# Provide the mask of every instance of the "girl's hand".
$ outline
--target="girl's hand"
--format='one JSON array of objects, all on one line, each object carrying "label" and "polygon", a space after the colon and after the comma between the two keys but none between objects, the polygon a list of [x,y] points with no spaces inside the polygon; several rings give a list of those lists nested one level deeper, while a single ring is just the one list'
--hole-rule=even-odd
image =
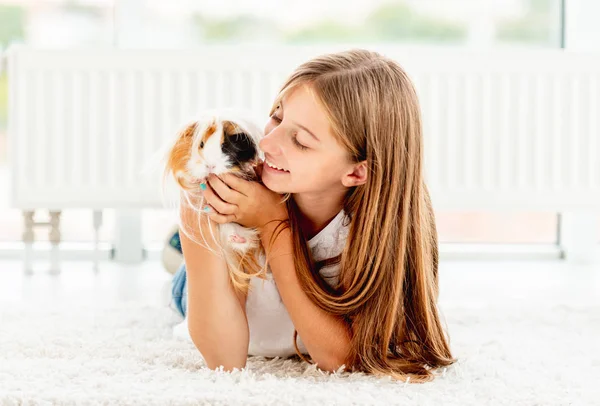
[{"label": "girl's hand", "polygon": [[[209,207],[208,215],[214,222],[221,223],[235,222],[245,227],[262,229],[268,223],[274,220],[288,220],[287,205],[281,202],[283,195],[272,191],[261,183],[240,178],[232,174],[224,174],[217,176],[211,173],[207,179],[207,188],[202,192]],[[257,168],[259,180],[262,174],[262,162]]]}]

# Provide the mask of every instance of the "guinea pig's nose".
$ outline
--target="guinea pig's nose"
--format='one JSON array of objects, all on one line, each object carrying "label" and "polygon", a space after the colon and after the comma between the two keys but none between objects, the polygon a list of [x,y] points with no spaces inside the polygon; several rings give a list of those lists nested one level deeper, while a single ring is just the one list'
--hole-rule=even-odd
[{"label": "guinea pig's nose", "polygon": [[208,164],[208,169],[209,171],[213,171],[215,169],[215,165],[213,164]]}]

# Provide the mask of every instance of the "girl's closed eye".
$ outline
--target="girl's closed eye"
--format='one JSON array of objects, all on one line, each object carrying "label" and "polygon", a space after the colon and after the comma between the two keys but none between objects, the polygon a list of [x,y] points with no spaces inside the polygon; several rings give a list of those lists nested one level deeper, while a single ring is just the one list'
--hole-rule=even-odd
[{"label": "girl's closed eye", "polygon": [[301,144],[297,141],[297,137],[295,134],[292,139],[295,145],[299,147],[300,149],[305,150],[309,148]]},{"label": "girl's closed eye", "polygon": [[275,122],[280,123],[281,123],[282,120],[280,118],[273,114],[274,115],[272,115],[269,117],[275,121]]},{"label": "girl's closed eye", "polygon": [[[299,143],[297,139],[297,137],[294,133],[294,135],[292,138],[294,144],[302,150],[306,150],[309,148],[304,145]],[[280,123],[283,121],[278,117],[276,115],[272,115],[271,117],[275,122]]]}]

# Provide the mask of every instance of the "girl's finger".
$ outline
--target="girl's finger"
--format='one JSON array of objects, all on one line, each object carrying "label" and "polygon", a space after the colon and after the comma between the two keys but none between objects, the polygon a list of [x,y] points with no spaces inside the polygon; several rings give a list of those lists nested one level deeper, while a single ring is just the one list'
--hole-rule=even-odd
[{"label": "girl's finger", "polygon": [[234,175],[230,173],[226,173],[221,175],[222,181],[228,188],[232,189],[245,196],[250,196],[251,182],[241,178],[241,177]]},{"label": "girl's finger", "polygon": [[217,223],[221,224],[228,223],[235,221],[235,216],[231,215],[225,215],[209,211],[208,214],[211,220],[212,220]]},{"label": "girl's finger", "polygon": [[[205,202],[205,206],[210,206],[210,209],[219,213],[227,215],[235,213],[237,209],[237,206],[225,202],[213,191],[212,187],[207,187],[204,191]],[[202,207],[201,210],[205,211],[205,207]]]},{"label": "girl's finger", "polygon": [[219,196],[223,200],[228,203],[238,205],[240,198],[240,194],[237,190],[232,189],[224,182],[220,178],[213,174],[208,175],[208,182],[213,189]]}]

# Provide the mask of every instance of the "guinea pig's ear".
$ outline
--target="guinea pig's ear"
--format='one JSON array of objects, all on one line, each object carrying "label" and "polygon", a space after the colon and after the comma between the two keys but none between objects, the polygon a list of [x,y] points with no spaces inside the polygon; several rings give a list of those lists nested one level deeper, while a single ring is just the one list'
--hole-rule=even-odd
[{"label": "guinea pig's ear", "polygon": [[182,131],[181,132],[179,136],[179,141],[187,143],[188,142],[192,143],[191,142],[193,139],[194,134],[198,126],[198,122],[194,122],[189,125]]},{"label": "guinea pig's ear", "polygon": [[223,124],[223,130],[226,135],[232,135],[238,132],[241,132],[241,129],[234,123],[230,121],[223,121],[222,126]]}]

